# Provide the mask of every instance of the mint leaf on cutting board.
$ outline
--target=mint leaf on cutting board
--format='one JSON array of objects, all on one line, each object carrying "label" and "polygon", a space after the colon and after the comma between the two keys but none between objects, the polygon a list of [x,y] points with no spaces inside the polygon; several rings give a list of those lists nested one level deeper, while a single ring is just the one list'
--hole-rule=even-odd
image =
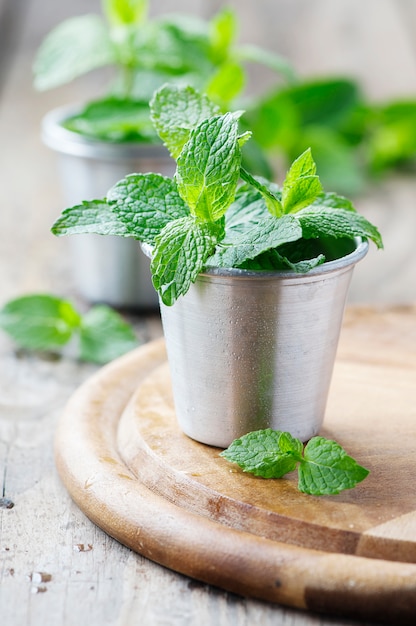
[{"label": "mint leaf on cutting board", "polygon": [[335,495],[344,490],[353,488],[369,474],[368,470],[361,466],[336,442],[319,436],[311,438],[305,447],[300,440],[292,437],[290,433],[269,429],[250,432],[240,438],[233,441],[229,447],[219,455],[236,464],[244,471],[263,478],[282,478],[285,474],[298,468],[298,487],[301,492],[311,495]]}]

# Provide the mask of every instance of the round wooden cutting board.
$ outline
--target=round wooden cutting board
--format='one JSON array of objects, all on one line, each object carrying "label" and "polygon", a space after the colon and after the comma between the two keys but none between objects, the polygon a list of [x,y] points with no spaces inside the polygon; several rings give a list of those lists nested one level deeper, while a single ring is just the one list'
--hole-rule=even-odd
[{"label": "round wooden cutting board", "polygon": [[414,624],[416,609],[416,308],[375,311],[361,308],[348,310],[345,319],[322,434],[339,442],[359,463],[370,469],[370,475],[354,489],[331,497],[313,497],[298,492],[296,472],[280,480],[265,480],[245,474],[219,456],[220,450],[192,441],[177,428],[163,339],[146,345],[103,368],[74,394],[61,418],[56,437],[56,461],[61,478],[78,506],[102,529],[133,550],[169,568],[233,592],[309,610],[382,621],[393,624]]}]

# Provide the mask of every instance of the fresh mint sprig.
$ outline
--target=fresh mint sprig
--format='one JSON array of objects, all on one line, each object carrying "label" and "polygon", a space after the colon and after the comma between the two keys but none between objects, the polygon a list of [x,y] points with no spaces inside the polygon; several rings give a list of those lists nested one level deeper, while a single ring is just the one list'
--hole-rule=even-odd
[{"label": "fresh mint sprig", "polygon": [[361,466],[336,442],[320,436],[314,437],[304,447],[301,441],[293,437],[289,433],[270,429],[266,429],[249,433],[240,438],[233,441],[229,447],[220,454],[225,459],[236,464],[244,471],[263,478],[281,478],[298,467],[298,487],[300,491],[307,494],[319,496],[326,495],[335,495],[344,490],[353,488],[369,474],[369,470]]},{"label": "fresh mint sprig", "polygon": [[72,339],[78,339],[80,359],[100,364],[106,363],[136,347],[138,343],[132,328],[121,316],[109,307],[104,305],[96,305],[83,315],[78,312],[70,301],[47,294],[32,294],[13,299],[6,303],[0,311],[0,327],[20,346],[26,349],[36,351],[59,351]]},{"label": "fresh mint sprig", "polygon": [[291,165],[281,187],[264,179],[256,178],[242,166],[242,153],[251,131],[239,132],[240,112],[218,114],[214,104],[190,87],[182,88],[166,84],[155,93],[150,106],[156,128],[178,163],[173,181],[158,174],[133,174],[120,181],[109,191],[106,199],[87,202],[65,210],[51,229],[57,235],[91,232],[132,237],[152,246],[152,281],[164,304],[172,305],[180,295],[184,295],[202,270],[209,267],[243,268],[257,271],[275,269],[306,272],[327,260],[341,257],[355,249],[354,238],[372,239],[378,247],[382,247],[382,240],[377,228],[357,212],[350,201],[336,194],[323,192],[310,149],[306,150]]}]

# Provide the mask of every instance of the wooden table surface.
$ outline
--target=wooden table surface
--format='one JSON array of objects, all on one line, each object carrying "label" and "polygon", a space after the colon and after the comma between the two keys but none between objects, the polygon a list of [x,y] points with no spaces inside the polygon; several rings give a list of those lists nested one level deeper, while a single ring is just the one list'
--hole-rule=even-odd
[{"label": "wooden table surface", "polygon": [[[93,525],[71,500],[59,479],[54,464],[52,444],[57,422],[65,404],[75,389],[97,370],[95,366],[79,362],[69,354],[60,358],[18,351],[5,334],[0,335],[0,626],[95,626],[164,625],[181,626],[197,624],[217,626],[285,625],[290,626],[345,626],[359,622],[324,617],[240,597],[196,582],[153,563],[124,547]],[[55,105],[78,100],[92,89],[88,80],[50,94],[36,95],[31,89],[30,67],[34,47],[40,39],[39,10],[44,10],[43,30],[49,28],[55,17],[59,20],[59,4],[33,0],[14,4],[24,9],[22,25],[8,21],[8,38],[2,40],[0,117],[1,147],[0,158],[1,192],[0,219],[0,306],[10,298],[30,292],[46,291],[74,298],[82,308],[73,286],[64,242],[51,236],[48,229],[61,208],[53,155],[39,141],[39,125],[42,115]],[[372,255],[357,275],[351,291],[351,302],[365,302],[382,307],[416,302],[414,233],[416,229],[416,186],[414,180],[395,180],[384,183],[360,201],[360,208],[379,224],[389,245],[383,257]],[[142,343],[161,335],[158,316],[130,318]],[[11,3],[1,0],[0,9]]]}]

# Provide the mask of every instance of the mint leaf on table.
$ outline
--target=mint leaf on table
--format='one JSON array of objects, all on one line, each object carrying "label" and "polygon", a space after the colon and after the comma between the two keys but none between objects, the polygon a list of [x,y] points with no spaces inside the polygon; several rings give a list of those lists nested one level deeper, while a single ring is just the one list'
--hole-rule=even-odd
[{"label": "mint leaf on table", "polygon": [[75,78],[96,68],[117,62],[115,49],[110,39],[105,22],[98,16],[90,14],[67,19],[56,27],[46,36],[39,49],[34,62],[34,84],[36,89],[45,90],[53,88],[71,81]]},{"label": "mint leaf on table", "polygon": [[106,363],[137,347],[138,343],[134,332],[131,326],[125,322],[121,316],[108,306],[102,305],[98,305],[93,307],[84,315],[79,329],[80,343],[80,359],[100,364]]},{"label": "mint leaf on table", "polygon": [[177,159],[189,137],[191,130],[198,126],[204,120],[220,113],[220,109],[205,95],[200,94],[191,87],[181,88],[171,85],[164,85],[154,95],[150,103],[151,119],[158,134],[170,152],[173,158]]},{"label": "mint leaf on table", "polygon": [[170,306],[181,295],[187,292],[189,288],[205,265],[207,258],[212,254],[216,244],[224,235],[223,223],[198,222],[192,215],[169,223],[155,240],[155,246],[151,264],[152,276],[154,287],[158,290],[164,304]]},{"label": "mint leaf on table", "polygon": [[287,433],[270,429],[255,431],[233,441],[231,445],[219,455],[229,461],[237,464],[244,471],[265,478],[279,478],[296,468],[303,446],[294,439]]},{"label": "mint leaf on table", "polygon": [[224,215],[228,207],[234,199],[240,175],[241,157],[241,151],[238,139],[238,122],[241,112],[236,112],[210,118],[204,121],[191,132],[189,138],[177,160],[177,170],[175,176],[179,193],[189,207],[192,214],[202,220],[214,222]]},{"label": "mint leaf on table", "polygon": [[108,193],[108,201],[111,205],[111,210],[123,225],[129,235],[146,243],[153,244],[156,237],[169,222],[189,215],[189,210],[179,194],[174,180],[159,174],[147,173],[149,174],[131,174],[117,183]]},{"label": "mint leaf on table", "polygon": [[360,466],[354,459],[350,457],[340,445],[334,441],[319,437],[313,437],[304,449],[304,457],[299,468],[299,487],[300,491],[314,495],[331,495],[336,494],[343,490],[352,488],[369,474],[368,470]]},{"label": "mint leaf on table", "polygon": [[301,492],[313,495],[335,495],[346,489],[351,489],[367,477],[369,471],[361,466],[336,442],[322,437],[313,437],[304,448],[301,441],[293,437],[289,433],[270,429],[265,429],[249,433],[240,438],[233,441],[229,447],[220,454],[225,459],[238,465],[243,471],[265,478],[281,478],[287,473],[294,470],[298,467],[299,476],[298,487]]},{"label": "mint leaf on table", "polygon": [[19,297],[6,303],[0,312],[0,327],[9,334],[16,343],[24,348],[32,350],[52,350],[65,344],[70,340],[74,330],[79,327],[81,320],[80,316],[69,301],[45,294],[38,294]]},{"label": "mint leaf on table", "polygon": [[307,239],[325,236],[340,238],[348,237],[352,238],[358,236],[371,239],[379,249],[383,247],[382,238],[377,228],[361,215],[353,211],[345,209],[335,209],[324,206],[314,205],[303,209],[296,214],[296,216],[302,227],[303,237]]},{"label": "mint leaf on table", "polygon": [[36,351],[57,351],[74,338],[79,336],[80,344],[80,359],[102,364],[115,358],[137,346],[137,341],[132,327],[117,313],[108,307],[103,305],[94,306],[86,314],[81,315],[68,300],[47,294],[33,294],[20,297],[6,303],[0,311],[0,328],[7,332],[18,345],[26,349]]},{"label": "mint leaf on table", "polygon": [[93,200],[91,201],[85,201],[79,205],[65,209],[52,227],[51,232],[57,236],[92,233],[103,235],[117,235],[127,237],[132,236],[128,231],[125,225],[114,212],[110,204],[105,200]]},{"label": "mint leaf on table", "polygon": [[254,225],[248,230],[238,237],[234,238],[231,245],[218,248],[214,257],[209,261],[210,265],[216,265],[219,267],[238,267],[248,260],[253,259],[266,251],[277,247],[286,243],[294,241],[302,237],[302,230],[298,222],[295,217],[287,215],[278,220],[269,214],[264,220]]}]

